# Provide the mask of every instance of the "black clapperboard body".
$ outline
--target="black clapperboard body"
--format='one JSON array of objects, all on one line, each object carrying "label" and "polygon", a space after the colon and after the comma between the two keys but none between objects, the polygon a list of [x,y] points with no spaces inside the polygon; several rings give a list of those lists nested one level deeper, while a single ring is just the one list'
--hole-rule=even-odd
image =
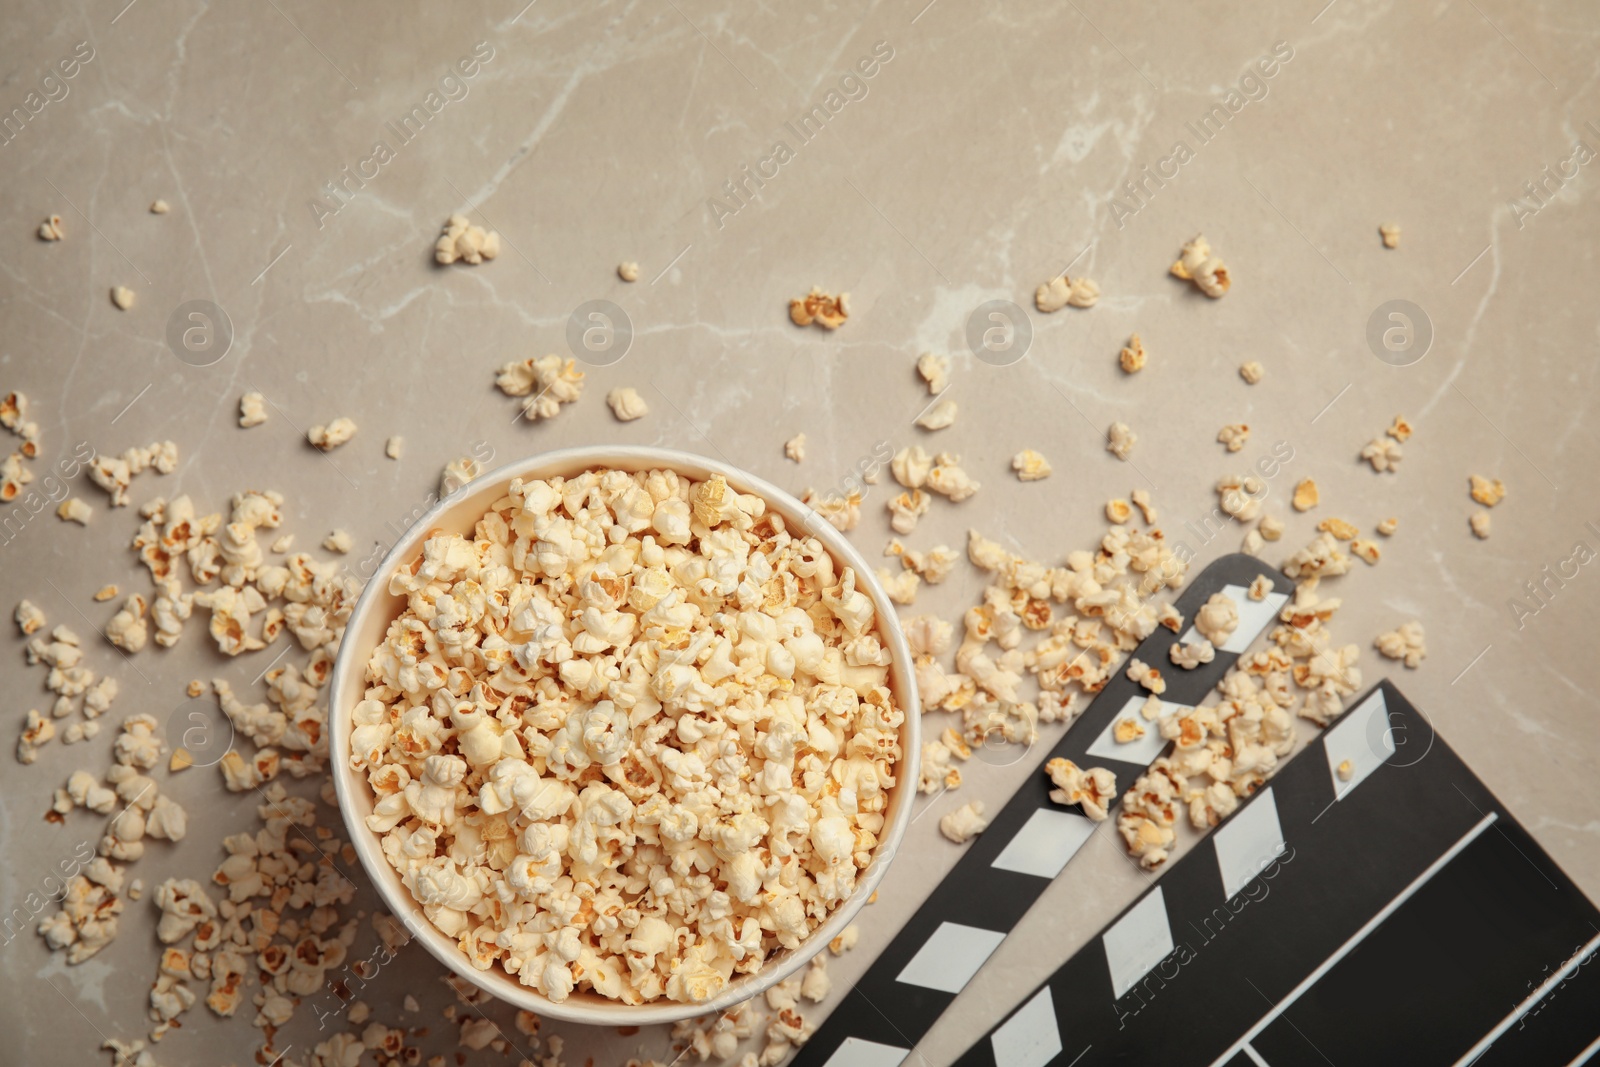
[{"label": "black clapperboard body", "polygon": [[[1092,1064],[1148,1065],[1449,1064],[1520,1065],[1580,1063],[1600,1049],[1600,968],[1586,967],[1600,945],[1600,914],[1391,684],[1385,681],[1357,701],[1215,831],[1196,844],[1185,843],[1154,885],[958,1061],[969,1067],[1088,1067]],[[891,1067],[920,1061],[910,1052],[1094,830],[1087,817],[1049,802],[1044,762],[1057,756],[1114,769],[1121,791],[1166,748],[1150,723],[1145,739],[1117,745],[1110,732],[1147,695],[1119,671],[801,1050],[795,1067]],[[1133,653],[1167,677],[1166,705],[1197,706],[1241,653],[1274,621],[1293,585],[1253,557],[1232,554],[1208,566],[1176,602],[1186,620],[1214,593],[1226,590],[1240,606],[1240,625],[1212,663],[1190,672],[1171,667],[1168,649],[1185,638],[1160,628]],[[1243,592],[1261,574],[1277,586],[1264,601],[1250,601]]]}]

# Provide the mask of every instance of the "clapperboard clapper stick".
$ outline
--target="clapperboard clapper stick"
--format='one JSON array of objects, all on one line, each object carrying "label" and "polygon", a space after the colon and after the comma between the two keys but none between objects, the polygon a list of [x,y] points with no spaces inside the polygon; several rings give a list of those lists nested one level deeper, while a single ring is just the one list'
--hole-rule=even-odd
[{"label": "clapperboard clapper stick", "polygon": [[[1042,769],[1047,761],[1060,755],[1084,767],[1099,764],[1114,770],[1120,790],[1132,782],[1167,746],[1153,727],[1138,741],[1119,745],[1111,739],[1115,721],[1137,711],[1148,695],[1119,669],[1057,744],[1042,759],[1003,808],[800,1051],[792,1067],[897,1067],[1095,830],[1092,822],[1078,811],[1049,801],[1051,784]],[[1175,605],[1188,621],[1212,594],[1226,591],[1238,605],[1239,625],[1211,662],[1195,670],[1162,670],[1168,684],[1161,700],[1175,708],[1198,705],[1257,636],[1273,622],[1287,598],[1290,582],[1254,557],[1235,553],[1217,560],[1191,581]],[[1181,636],[1160,627],[1131,654],[1149,664],[1169,665],[1169,649]],[[1260,602],[1248,599],[1245,589],[1260,575],[1279,587]],[[973,899],[987,903],[981,920],[974,918]]]},{"label": "clapperboard clapper stick", "polygon": [[[1509,1067],[1582,1064],[1600,1052],[1599,912],[1389,681],[1383,681],[1309,745],[1223,825],[1184,854],[1163,877],[957,1062],[963,1067],[1035,1067],[1104,1064],[1187,1064],[1235,1067],[1392,1064]],[[1344,759],[1353,762],[1349,781],[1337,774]]]}]

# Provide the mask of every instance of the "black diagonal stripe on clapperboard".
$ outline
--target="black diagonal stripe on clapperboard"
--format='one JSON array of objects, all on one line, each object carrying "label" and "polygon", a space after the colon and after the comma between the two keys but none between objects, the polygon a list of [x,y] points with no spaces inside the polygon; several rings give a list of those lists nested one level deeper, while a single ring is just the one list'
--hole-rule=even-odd
[{"label": "black diagonal stripe on clapperboard", "polygon": [[[960,1067],[1047,1067],[1165,1063],[1244,1067],[1324,1064],[1576,1065],[1600,1051],[1600,950],[1600,913],[1391,683],[1383,681],[1307,747],[1223,825],[1182,856],[1162,878],[957,1061]],[[1284,850],[1230,897],[1224,892],[1217,841],[1254,810],[1274,813]],[[1118,997],[1113,982],[1107,936],[1134,912],[1164,918],[1173,948]],[[1335,801],[1338,757],[1350,747],[1333,736],[1345,720],[1374,738],[1400,739],[1391,754]]]},{"label": "black diagonal stripe on clapperboard", "polygon": [[[1038,811],[1072,812],[1048,800],[1051,784],[1042,769],[1049,758],[1066,757],[1081,766],[1106,765],[1116,773],[1120,790],[1146,768],[1087,752],[1121,715],[1130,698],[1147,695],[1119,669],[1062,738],[1039,762],[1009,801],[843,999],[798,1054],[791,1067],[896,1064],[924,1036],[959,993],[899,980],[906,967],[945,923],[971,928],[977,923],[1001,936],[1013,929],[1050,883],[1051,878],[994,867],[993,863]],[[1171,665],[1168,649],[1183,636],[1160,627],[1131,654],[1160,669],[1167,682],[1164,703],[1198,705],[1239,655],[1219,650],[1213,662],[1187,672]],[[1245,589],[1259,576],[1275,582],[1274,604],[1282,603],[1291,585],[1283,576],[1252,556],[1234,554],[1217,559],[1191,581],[1175,603],[1187,627],[1202,603],[1229,585]],[[974,919],[973,899],[986,901],[982,919]],[[1242,637],[1241,648],[1254,639],[1264,626]],[[1079,812],[1069,817],[1089,823]]]}]

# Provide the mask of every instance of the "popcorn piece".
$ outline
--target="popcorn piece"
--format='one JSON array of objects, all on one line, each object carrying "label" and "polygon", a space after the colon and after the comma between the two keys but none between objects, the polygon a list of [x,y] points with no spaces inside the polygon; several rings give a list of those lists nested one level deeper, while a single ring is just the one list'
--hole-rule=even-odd
[{"label": "popcorn piece", "polygon": [[1157,511],[1152,502],[1149,491],[1141,488],[1133,490],[1130,495],[1131,503],[1140,509],[1144,522],[1148,525],[1153,525],[1158,519]]},{"label": "popcorn piece", "polygon": [[87,526],[94,511],[91,506],[79,498],[70,497],[60,503],[57,509],[57,517],[64,521],[70,521]]},{"label": "popcorn piece", "polygon": [[1036,306],[1040,312],[1051,313],[1069,305],[1080,308],[1092,307],[1098,300],[1100,293],[1097,283],[1083,276],[1075,280],[1064,275],[1060,275],[1039,286],[1035,293]]},{"label": "popcorn piece", "polygon": [[1410,620],[1393,631],[1381,634],[1376,638],[1374,645],[1386,658],[1402,660],[1407,668],[1417,668],[1427,653],[1424,630],[1420,621]]},{"label": "popcorn piece", "polygon": [[56,214],[52,214],[41,224],[38,230],[38,235],[41,240],[52,242],[62,240],[65,235],[62,217]]},{"label": "popcorn piece", "polygon": [[916,365],[917,372],[927,385],[930,394],[938,395],[948,388],[951,363],[950,357],[929,352],[921,355],[918,359]]},{"label": "popcorn piece", "polygon": [[846,925],[844,930],[829,943],[829,950],[835,956],[839,956],[855,947],[859,939],[859,930],[855,924]]},{"label": "popcorn piece", "polygon": [[1210,640],[1200,640],[1202,641],[1185,644],[1174,643],[1169,650],[1169,657],[1174,664],[1185,670],[1192,670],[1215,659],[1215,648]]},{"label": "popcorn piece", "polygon": [[925,485],[934,463],[933,458],[919,446],[910,446],[897,452],[891,460],[891,471],[897,482],[908,489],[917,489]]},{"label": "popcorn piece", "polygon": [[323,452],[328,452],[343,445],[353,438],[357,430],[356,424],[350,418],[340,417],[325,425],[315,425],[308,433],[308,442]]},{"label": "popcorn piece", "polygon": [[949,453],[939,453],[927,477],[927,488],[946,497],[953,503],[959,503],[969,498],[979,490],[980,484],[972,479],[959,467],[960,457]]},{"label": "popcorn piece", "polygon": [[118,588],[115,584],[104,586],[93,594],[92,599],[97,602],[105,602],[115,597],[118,593]]},{"label": "popcorn piece", "polygon": [[980,802],[974,801],[965,804],[943,815],[940,820],[939,827],[942,834],[953,843],[963,844],[986,829],[989,821],[983,817],[984,805]]},{"label": "popcorn piece", "polygon": [[1381,437],[1377,437],[1367,444],[1360,453],[1360,458],[1369,462],[1375,472],[1395,472],[1403,455],[1403,451],[1398,441]]},{"label": "popcorn piece", "polygon": [[1408,440],[1413,433],[1413,429],[1409,422],[1402,416],[1396,415],[1392,424],[1385,432],[1396,441],[1402,443]]},{"label": "popcorn piece", "polygon": [[1228,452],[1234,453],[1243,449],[1249,437],[1249,427],[1245,424],[1229,424],[1222,427],[1217,436],[1217,440],[1225,445]]},{"label": "popcorn piece", "polygon": [[1506,494],[1505,484],[1499,479],[1490,480],[1474,474],[1470,476],[1470,495],[1474,501],[1486,507],[1492,507],[1499,503]]},{"label": "popcorn piece", "polygon": [[1376,528],[1378,533],[1387,537],[1393,535],[1398,527],[1398,519],[1394,517],[1390,517],[1382,520],[1378,523]]},{"label": "popcorn piece", "polygon": [[164,199],[158,198],[150,204],[149,211],[154,214],[167,214],[170,210],[170,205]]},{"label": "popcorn piece", "polygon": [[1251,583],[1247,590],[1247,597],[1253,601],[1263,601],[1267,595],[1273,591],[1275,584],[1272,580],[1264,575],[1258,575]]},{"label": "popcorn piece", "polygon": [[903,566],[919,575],[922,579],[930,584],[937,584],[945,580],[953,570],[954,565],[960,558],[959,554],[945,545],[939,545],[925,553],[909,550],[899,553]]},{"label": "popcorn piece", "polygon": [[621,422],[629,422],[641,418],[649,412],[647,403],[634,387],[620,387],[607,393],[607,403],[616,419]]},{"label": "popcorn piece", "polygon": [[1108,501],[1104,508],[1107,519],[1113,523],[1120,525],[1128,522],[1132,514],[1132,508],[1127,500],[1118,498]]},{"label": "popcorn piece", "polygon": [[1227,594],[1219,592],[1212,595],[1196,613],[1194,623],[1196,630],[1212,644],[1218,646],[1224,645],[1238,627],[1239,620],[1237,604]]},{"label": "popcorn piece", "polygon": [[1116,723],[1113,730],[1113,736],[1116,743],[1126,744],[1143,737],[1146,732],[1145,727],[1139,722],[1132,718],[1123,718]]},{"label": "popcorn piece", "polygon": [[1370,565],[1378,564],[1381,552],[1377,544],[1369,539],[1359,538],[1351,542],[1351,552]]},{"label": "popcorn piece", "polygon": [[1399,224],[1390,222],[1379,225],[1379,230],[1383,245],[1388,249],[1397,248],[1400,242],[1401,230]]},{"label": "popcorn piece", "polygon": [[937,402],[915,421],[915,425],[923,429],[931,431],[941,430],[953,425],[958,411],[956,402],[952,399],[947,398]]},{"label": "popcorn piece", "polygon": [[1346,783],[1352,779],[1354,770],[1352,761],[1347,759],[1341,761],[1336,770],[1339,780]]},{"label": "popcorn piece", "polygon": [[806,441],[806,435],[802,432],[792,437],[785,442],[783,447],[786,458],[797,464],[802,463],[805,457]]},{"label": "popcorn piece", "polygon": [[1107,450],[1122,460],[1126,461],[1138,439],[1136,434],[1124,423],[1119,421],[1112,424],[1108,431]]},{"label": "popcorn piece", "polygon": [[437,264],[448,265],[459,262],[475,265],[496,258],[500,250],[500,239],[497,232],[487,231],[473,224],[463,215],[455,214],[450,216],[435,244],[435,257]]},{"label": "popcorn piece", "polygon": [[106,625],[106,637],[112,644],[126,652],[135,653],[143,649],[148,641],[149,629],[146,619],[147,604],[143,596],[134,593],[126,599],[122,608]]},{"label": "popcorn piece", "polygon": [[124,286],[114,286],[110,292],[111,302],[119,309],[125,311],[131,309],[135,302],[136,298],[134,291]]},{"label": "popcorn piece", "polygon": [[897,574],[892,574],[887,570],[879,569],[877,573],[887,596],[896,603],[909,606],[914,602],[921,578],[914,570],[904,569]]},{"label": "popcorn piece", "polygon": [[502,393],[511,397],[526,397],[521,406],[523,415],[531,421],[556,417],[563,405],[576,402],[581,395],[585,374],[577,368],[575,360],[551,354],[546,356],[505,363],[497,370],[496,385]]},{"label": "popcorn piece", "polygon": [[1253,385],[1259,383],[1264,375],[1264,367],[1260,362],[1251,360],[1242,364],[1239,370],[1240,375],[1247,384]]},{"label": "popcorn piece", "polygon": [[621,280],[631,283],[636,281],[639,277],[640,268],[636,262],[630,261],[625,261],[618,266],[617,273]]},{"label": "popcorn piece", "polygon": [[812,490],[808,489],[802,498],[802,502],[811,507],[826,521],[842,532],[848,532],[856,528],[860,520],[861,493],[856,490],[845,496],[831,494],[825,497],[819,496]]},{"label": "popcorn piece", "polygon": [[1261,518],[1257,525],[1257,530],[1264,540],[1274,542],[1281,538],[1285,529],[1283,521],[1275,516],[1268,515]]},{"label": "popcorn piece", "polygon": [[1304,512],[1314,507],[1319,503],[1320,495],[1316,484],[1311,478],[1305,478],[1296,484],[1291,502],[1296,511]]},{"label": "popcorn piece", "polygon": [[1318,531],[1328,533],[1338,540],[1348,541],[1358,536],[1359,528],[1348,522],[1338,518],[1331,517],[1321,521],[1317,527]]},{"label": "popcorn piece", "polygon": [[814,323],[828,330],[836,330],[848,320],[848,292],[841,292],[836,298],[814,286],[805,298],[791,299],[789,306],[790,317],[796,326],[804,327]]},{"label": "popcorn piece", "polygon": [[239,407],[240,413],[238,423],[241,428],[251,428],[262,424],[267,421],[267,415],[264,395],[256,391],[250,391],[241,397]]},{"label": "popcorn piece", "polygon": [[276,554],[287,554],[292,548],[294,541],[294,534],[285,534],[273,540],[270,546],[271,551]]},{"label": "popcorn piece", "polygon": [[1130,374],[1137,373],[1145,367],[1147,360],[1147,355],[1139,334],[1134,332],[1127,343],[1119,352],[1119,365],[1124,372]]},{"label": "popcorn piece", "polygon": [[480,476],[483,472],[482,464],[475,457],[463,456],[450,461],[441,472],[438,494],[442,497],[448,496]]},{"label": "popcorn piece", "polygon": [[1166,691],[1166,684],[1158,669],[1135,657],[1130,660],[1126,673],[1129,680],[1134,682],[1158,697]]},{"label": "popcorn piece", "polygon": [[18,604],[14,613],[14,618],[22,635],[30,636],[36,633],[46,625],[47,621],[45,616],[41,610],[29,600],[23,599]]},{"label": "popcorn piece", "polygon": [[921,516],[927,513],[931,505],[931,498],[919,488],[899,493],[887,503],[891,516],[891,528],[896,532],[907,536],[912,532]]},{"label": "popcorn piece", "polygon": [[1106,768],[1098,767],[1083,770],[1070,760],[1057,756],[1047,762],[1045,770],[1055,787],[1050,794],[1051,801],[1064,806],[1080,805],[1085,815],[1095,822],[1105,821],[1108,814],[1108,805],[1115,795],[1115,775]]},{"label": "popcorn piece", "polygon": [[27,714],[24,727],[19,737],[17,747],[17,758],[20,763],[30,764],[36,761],[39,747],[53,739],[56,733],[55,727],[48,717],[43,716],[36,710],[30,709]]},{"label": "popcorn piece", "polygon": [[1052,473],[1051,465],[1043,455],[1033,449],[1024,449],[1013,457],[1011,465],[1019,481],[1027,482],[1041,480]]},{"label": "popcorn piece", "polygon": [[1231,277],[1222,261],[1213,255],[1210,247],[1203,235],[1198,235],[1182,247],[1180,257],[1169,270],[1172,275],[1184,280],[1190,280],[1209,297],[1218,298],[1226,294],[1231,286]]},{"label": "popcorn piece", "polygon": [[1254,520],[1261,511],[1261,499],[1265,493],[1265,484],[1253,474],[1242,477],[1230,476],[1219,480],[1214,488],[1218,494],[1220,507],[1222,511],[1241,523]]},{"label": "popcorn piece", "polygon": [[1474,535],[1481,539],[1486,539],[1490,536],[1491,528],[1491,516],[1487,510],[1481,510],[1472,515],[1469,521],[1470,527]]},{"label": "popcorn piece", "polygon": [[1090,308],[1098,301],[1100,294],[1100,289],[1097,283],[1086,277],[1080,277],[1070,282],[1070,290],[1067,301],[1069,305],[1079,308]]},{"label": "popcorn piece", "polygon": [[336,529],[327,536],[322,543],[322,547],[327,551],[343,554],[350,552],[353,546],[352,538],[347,532],[341,529]]},{"label": "popcorn piece", "polygon": [[404,438],[398,435],[394,435],[387,438],[385,445],[385,453],[386,457],[392,460],[398,460],[402,458],[404,450]]}]

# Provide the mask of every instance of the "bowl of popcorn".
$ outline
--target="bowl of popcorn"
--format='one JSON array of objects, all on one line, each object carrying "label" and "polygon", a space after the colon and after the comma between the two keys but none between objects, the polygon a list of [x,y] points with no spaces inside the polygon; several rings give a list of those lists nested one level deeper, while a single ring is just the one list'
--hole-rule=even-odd
[{"label": "bowl of popcorn", "polygon": [[340,647],[330,689],[332,763],[339,802],[355,849],[388,908],[449,969],[494,996],[544,1016],[603,1025],[673,1022],[725,1009],[790,976],[844,929],[874,891],[908,825],[917,782],[919,708],[909,650],[888,597],[854,547],[805,504],[753,475],[699,456],[660,449],[611,447],[553,451],[479,477],[436,505],[395,544],[359,598]]}]

